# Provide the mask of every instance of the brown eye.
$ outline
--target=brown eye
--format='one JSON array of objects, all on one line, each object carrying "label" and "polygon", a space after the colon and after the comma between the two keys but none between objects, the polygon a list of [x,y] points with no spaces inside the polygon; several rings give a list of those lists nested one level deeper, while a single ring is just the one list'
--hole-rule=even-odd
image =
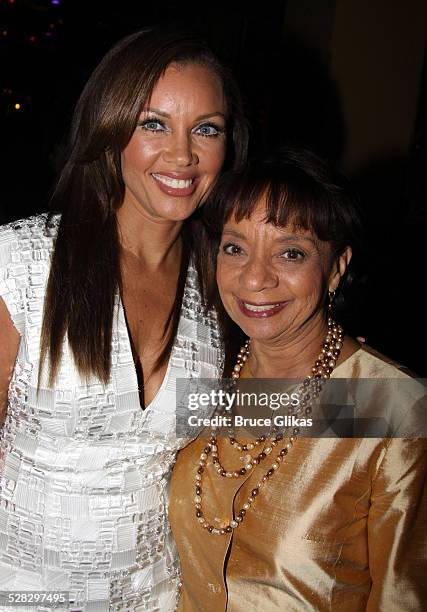
[{"label": "brown eye", "polygon": [[237,255],[241,253],[242,251],[241,247],[233,243],[226,243],[228,244],[224,244],[222,248],[222,252],[228,255]]},{"label": "brown eye", "polygon": [[304,258],[305,254],[301,251],[297,249],[287,249],[282,255],[283,258],[289,260],[299,260]]}]

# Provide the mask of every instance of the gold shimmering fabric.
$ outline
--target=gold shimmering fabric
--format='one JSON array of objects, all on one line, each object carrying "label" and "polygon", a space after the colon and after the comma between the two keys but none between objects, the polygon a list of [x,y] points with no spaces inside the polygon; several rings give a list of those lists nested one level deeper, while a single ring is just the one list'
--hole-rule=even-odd
[{"label": "gold shimmering fabric", "polygon": [[[296,442],[272,479],[261,488],[256,500],[238,528],[225,536],[212,536],[196,522],[193,500],[195,495],[194,481],[200,454],[207,441],[199,438],[180,451],[172,476],[169,514],[182,565],[183,583],[179,605],[180,612],[240,612],[364,611],[405,612],[427,609],[427,502],[424,488],[427,468],[427,447],[425,439],[379,438],[312,439],[300,437]],[[269,467],[267,458],[248,475],[239,479],[220,478],[210,464],[205,470],[202,483],[204,516],[212,524],[221,527],[240,509],[253,488]],[[389,405],[394,402],[393,386],[388,385],[386,380],[409,377],[381,356],[364,346],[332,373],[335,378],[378,378],[375,401]],[[240,454],[224,439],[217,439],[221,461],[227,469],[236,469]],[[402,411],[409,410],[418,398],[410,395]]]}]

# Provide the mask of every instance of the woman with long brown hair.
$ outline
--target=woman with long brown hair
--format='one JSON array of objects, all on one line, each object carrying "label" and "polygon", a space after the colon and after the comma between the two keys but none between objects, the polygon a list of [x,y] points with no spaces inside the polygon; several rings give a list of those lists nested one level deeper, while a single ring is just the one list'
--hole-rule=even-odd
[{"label": "woman with long brown hair", "polygon": [[192,245],[198,238],[197,222],[188,221],[210,190],[223,166],[238,168],[246,156],[247,134],[235,81],[197,35],[172,28],[141,31],[119,42],[103,59],[90,78],[78,102],[73,121],[70,152],[53,197],[51,213],[12,223],[0,229],[0,406],[4,421],[0,444],[0,589],[69,591],[71,609],[173,610],[180,575],[166,515],[166,483],[179,443],[175,433],[175,378],[218,375],[221,361],[215,317],[201,308],[196,271],[191,260]]}]

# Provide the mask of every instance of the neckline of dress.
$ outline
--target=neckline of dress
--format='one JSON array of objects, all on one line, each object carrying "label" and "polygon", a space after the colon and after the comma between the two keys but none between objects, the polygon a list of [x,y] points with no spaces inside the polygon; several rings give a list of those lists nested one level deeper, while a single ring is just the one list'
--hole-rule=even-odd
[{"label": "neckline of dress", "polygon": [[[143,417],[144,421],[147,413],[152,410],[153,407],[163,392],[169,381],[172,362],[172,358],[175,352],[177,343],[177,334],[175,337],[168,360],[167,368],[162,381],[157,391],[150,402],[143,408],[139,399],[139,393],[137,369],[133,357],[132,344],[129,329],[126,320],[126,313],[120,293],[118,291],[118,302],[120,313],[123,318],[126,334],[126,339],[127,349],[130,353],[132,357],[131,363],[132,373],[132,381],[138,395],[138,401]],[[184,289],[184,295],[188,285],[190,268],[190,264],[187,269],[185,284]],[[180,315],[180,321],[182,316],[183,304],[181,304]]]}]

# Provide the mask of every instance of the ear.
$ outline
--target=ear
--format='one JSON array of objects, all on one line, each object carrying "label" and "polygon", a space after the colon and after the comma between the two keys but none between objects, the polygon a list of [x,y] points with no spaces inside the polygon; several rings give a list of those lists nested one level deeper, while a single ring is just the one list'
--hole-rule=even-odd
[{"label": "ear", "polygon": [[352,250],[350,246],[347,246],[341,254],[334,260],[329,278],[329,288],[330,293],[337,290],[339,283],[347,268],[351,260],[352,254]]}]

